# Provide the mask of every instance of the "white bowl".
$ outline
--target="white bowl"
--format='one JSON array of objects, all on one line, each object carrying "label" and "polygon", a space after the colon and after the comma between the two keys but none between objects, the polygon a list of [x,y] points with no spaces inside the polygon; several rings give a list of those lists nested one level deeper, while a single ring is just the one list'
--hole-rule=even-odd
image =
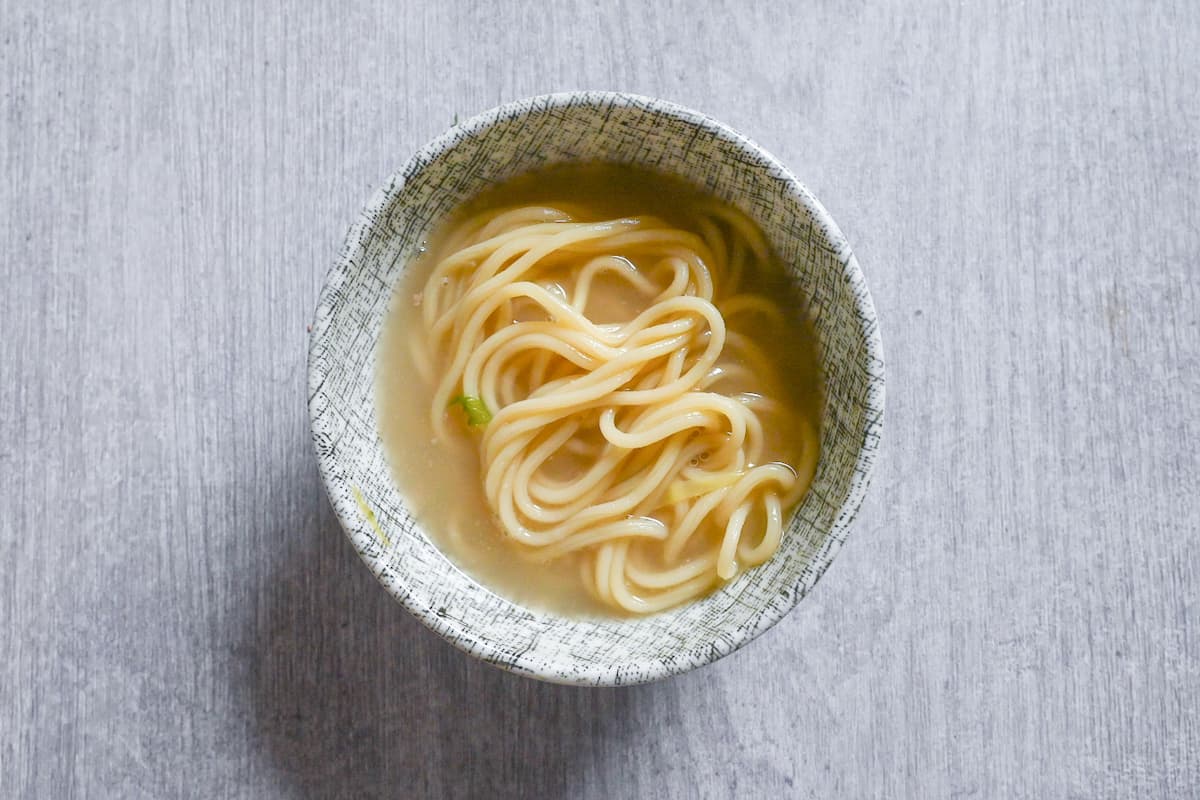
[{"label": "white bowl", "polygon": [[[309,345],[309,405],[314,446],[331,503],[356,550],[381,583],[417,618],[459,648],[501,668],[555,682],[591,685],[633,684],[663,678],[718,660],[772,626],[808,593],[837,554],[866,489],[880,438],[884,397],[883,360],[875,313],[861,269],[829,214],[780,162],[751,141],[710,117],[660,100],[608,92],[580,92],[536,97],[503,105],[455,126],[418,152],[375,194],[349,235],[320,295]],[[389,469],[377,423],[374,390],[381,331],[395,284],[433,226],[456,205],[493,183],[534,168],[561,162],[589,160],[633,163],[676,174],[735,204],[758,221],[810,301],[826,385],[819,466],[811,489],[791,519],[777,555],[704,599],[662,613],[632,619],[574,619],[527,609],[492,593],[453,565],[432,543],[408,510]],[[364,512],[371,508],[387,538],[386,545]]]}]

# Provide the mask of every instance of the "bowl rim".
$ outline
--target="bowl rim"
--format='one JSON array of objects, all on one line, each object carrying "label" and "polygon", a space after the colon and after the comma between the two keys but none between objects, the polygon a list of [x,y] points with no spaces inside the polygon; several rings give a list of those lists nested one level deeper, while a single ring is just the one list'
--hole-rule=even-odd
[{"label": "bowl rim", "polygon": [[[501,669],[550,682],[592,686],[629,685],[654,681],[709,665],[751,642],[791,612],[823,576],[840,550],[865,497],[877,457],[882,428],[885,399],[883,348],[874,305],[859,263],[847,243],[840,251],[841,279],[849,285],[864,348],[866,383],[864,391],[865,423],[845,500],[838,509],[826,538],[830,540],[813,558],[820,557],[807,591],[794,591],[785,604],[766,604],[750,622],[722,636],[722,647],[709,646],[683,651],[674,659],[630,659],[603,664],[583,663],[568,657],[558,660],[503,653],[484,631],[422,605],[394,574],[388,575],[385,558],[368,556],[353,540],[361,511],[348,492],[334,492],[336,451],[322,452],[317,445],[317,397],[330,370],[319,356],[333,316],[325,313],[352,262],[369,238],[371,229],[412,178],[467,138],[473,138],[499,122],[563,107],[628,107],[663,114],[705,130],[748,153],[808,211],[826,239],[845,242],[845,237],[826,209],[781,161],[753,140],[708,115],[664,99],[614,91],[569,91],[531,96],[501,104],[455,124],[416,151],[376,189],[347,232],[338,254],[324,276],[308,338],[307,382],[310,431],[323,486],[346,537],[365,564],[390,595],[423,624],[457,648]],[[636,680],[620,679],[631,674],[638,676]]]}]

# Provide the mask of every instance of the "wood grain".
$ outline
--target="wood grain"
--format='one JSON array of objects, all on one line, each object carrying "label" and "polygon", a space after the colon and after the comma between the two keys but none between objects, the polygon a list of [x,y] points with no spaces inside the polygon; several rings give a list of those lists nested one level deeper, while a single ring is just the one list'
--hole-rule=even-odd
[{"label": "wood grain", "polygon": [[[1200,787],[1200,289],[1200,136],[1200,13],[1193,3],[1068,2],[991,8],[963,2],[770,4],[610,3],[76,3],[0,2],[0,561],[0,797],[334,796],[719,797],[1184,797]],[[455,119],[518,96],[574,88],[612,88],[660,96],[704,110],[752,136],[795,168],[850,236],[873,288],[889,363],[885,454],[857,527],[835,565],[801,607],[763,639],[715,666],[659,684],[619,691],[565,689],[513,678],[468,660],[413,622],[373,582],[337,529],[314,469],[304,405],[305,328],[325,269],[364,199],[405,157]]]}]

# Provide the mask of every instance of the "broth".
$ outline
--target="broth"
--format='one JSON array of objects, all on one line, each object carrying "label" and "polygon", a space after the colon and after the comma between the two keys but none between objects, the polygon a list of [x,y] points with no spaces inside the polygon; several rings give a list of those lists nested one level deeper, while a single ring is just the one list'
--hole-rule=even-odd
[{"label": "broth", "polygon": [[[488,190],[464,205],[435,229],[423,254],[407,266],[399,280],[382,336],[377,387],[377,404],[381,434],[396,483],[423,531],[456,566],[488,589],[519,604],[571,616],[609,616],[622,613],[598,601],[580,579],[580,563],[574,552],[542,564],[525,558],[522,546],[504,534],[485,499],[478,441],[461,423],[450,427],[451,435],[439,439],[429,414],[436,387],[422,376],[411,345],[427,336],[420,311],[422,290],[441,255],[442,242],[453,222],[493,208],[554,202],[585,206],[595,220],[650,214],[686,230],[695,230],[693,208],[700,202],[712,203],[712,196],[679,180],[642,169],[609,165],[568,165],[525,174]],[[780,382],[772,391],[817,433],[821,424],[822,388],[814,340],[804,306],[776,259],[741,279],[746,291],[781,301],[786,330],[782,335],[750,319],[729,328],[757,343],[775,362]],[[618,280],[598,280],[585,310],[595,323],[626,322],[642,309]],[[788,440],[796,435],[783,424],[764,431],[768,460],[784,460],[790,453]],[[548,468],[565,477],[578,473],[580,466],[558,457]],[[792,509],[784,509],[785,522]]]}]

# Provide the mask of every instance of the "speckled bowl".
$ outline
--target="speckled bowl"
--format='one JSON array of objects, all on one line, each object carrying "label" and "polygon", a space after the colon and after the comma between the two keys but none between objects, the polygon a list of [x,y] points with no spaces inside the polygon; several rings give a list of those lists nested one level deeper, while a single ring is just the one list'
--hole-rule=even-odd
[{"label": "speckled bowl", "polygon": [[[635,684],[680,673],[719,659],[774,625],[809,592],[837,554],[866,489],[880,437],[884,396],[883,361],[876,317],[863,275],[844,238],[824,208],[781,163],[747,138],[702,114],[659,100],[619,93],[581,92],[534,97],[495,108],[456,126],[420,150],[375,194],[350,232],[320,296],[309,342],[309,407],[314,446],[330,500],[356,551],[386,589],[421,621],[461,649],[501,668],[549,681],[589,685]],[[662,613],[637,619],[579,620],[527,609],[495,595],[459,570],[430,542],[394,485],[378,430],[374,393],[379,338],[394,285],[433,225],[455,206],[493,183],[543,165],[583,159],[633,163],[672,173],[704,186],[758,220],[810,301],[828,388],[822,428],[822,454],[812,488],[790,521],[777,555],[703,600]],[[373,512],[386,541],[366,515]]]}]

